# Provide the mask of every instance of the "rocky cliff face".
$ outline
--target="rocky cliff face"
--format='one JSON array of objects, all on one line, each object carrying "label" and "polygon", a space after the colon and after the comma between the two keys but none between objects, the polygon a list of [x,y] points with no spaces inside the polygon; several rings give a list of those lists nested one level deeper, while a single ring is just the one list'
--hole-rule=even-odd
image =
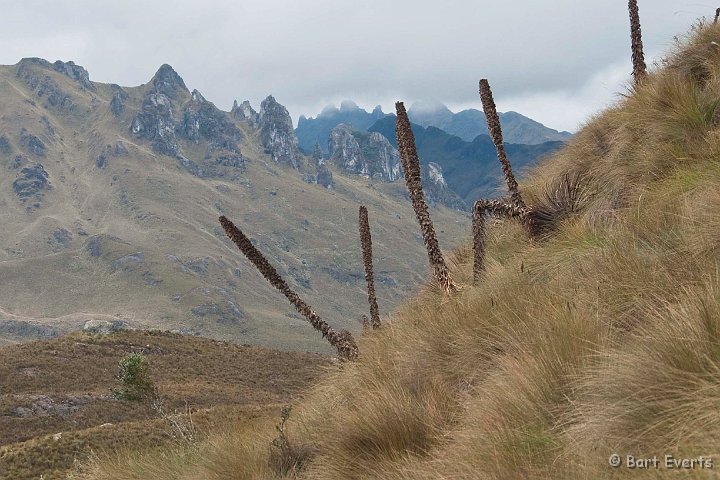
[{"label": "rocky cliff face", "polygon": [[331,131],[328,143],[328,149],[330,153],[330,161],[346,172],[363,175],[392,182],[398,179],[400,175],[400,159],[397,150],[393,148],[384,136],[375,132],[367,133],[354,130],[348,125],[340,124]]},{"label": "rocky cliff face", "polygon": [[134,118],[131,124],[130,131],[136,136],[151,141],[153,149],[158,153],[173,156],[179,154],[179,148],[175,134],[175,121],[173,117],[173,106],[170,98],[166,95],[156,91],[152,91],[145,96],[142,105],[141,110]]},{"label": "rocky cliff face", "polygon": [[443,174],[442,167],[435,162],[430,162],[426,165],[421,165],[421,176],[424,192],[429,204],[433,207],[436,202],[457,210],[467,210],[467,205],[458,195],[449,188]]},{"label": "rocky cliff face", "polygon": [[177,98],[180,92],[190,93],[183,80],[171,66],[167,64],[163,64],[158,70],[151,81],[155,92],[163,94],[173,99]]},{"label": "rocky cliff face", "polygon": [[64,62],[58,60],[52,65],[55,70],[76,81],[84,88],[91,91],[95,91],[95,87],[90,81],[88,72],[84,67],[77,65],[72,61]]},{"label": "rocky cliff face", "polygon": [[197,90],[193,90],[190,103],[184,110],[181,130],[185,137],[196,144],[202,139],[208,140],[215,145],[230,151],[239,153],[239,148],[237,144],[242,138],[241,132],[232,122],[226,113],[217,109],[213,103],[207,101]]},{"label": "rocky cliff face", "polygon": [[260,130],[260,139],[266,153],[270,154],[274,161],[281,164],[291,165],[297,169],[300,156],[298,145],[298,141],[293,128],[292,120],[287,109],[276,101],[271,94],[261,104],[261,108],[258,117],[258,126]]},{"label": "rocky cliff face", "polygon": [[253,126],[257,126],[259,119],[259,115],[252,107],[249,102],[250,101],[245,100],[242,104],[238,105],[236,100],[234,103],[230,113],[232,117],[238,120],[245,120]]},{"label": "rocky cliff face", "polygon": [[115,116],[120,116],[124,112],[125,106],[125,102],[129,99],[129,95],[119,86],[115,84],[112,84],[111,87],[114,91],[110,106],[111,110]]},{"label": "rocky cliff face", "polygon": [[55,81],[42,70],[54,68],[51,63],[45,60],[37,58],[25,58],[20,61],[16,68],[15,75],[26,84],[33,93],[36,98],[41,101],[44,107],[60,113],[67,113],[75,110],[75,104],[70,94],[61,89]]},{"label": "rocky cliff face", "polygon": [[[244,170],[246,159],[241,153],[239,143],[243,139],[243,135],[227,113],[221,111],[212,103],[206,100],[199,91],[195,90],[187,97],[188,91],[182,78],[168,65],[163,65],[153,78],[150,88],[144,97],[141,109],[132,120],[130,131],[137,137],[151,141],[153,149],[158,153],[178,158],[181,166],[194,175],[204,178],[229,176],[234,179]],[[183,153],[181,145],[183,141],[196,145],[203,143],[207,145],[204,159],[190,159]],[[121,89],[115,93],[111,105],[112,110],[121,112],[124,107],[124,93]]]}]

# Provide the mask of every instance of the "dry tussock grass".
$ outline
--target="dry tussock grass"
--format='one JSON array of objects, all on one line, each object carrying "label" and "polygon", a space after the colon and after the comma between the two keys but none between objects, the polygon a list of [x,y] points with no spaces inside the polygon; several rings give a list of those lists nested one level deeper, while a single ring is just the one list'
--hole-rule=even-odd
[{"label": "dry tussock grass", "polygon": [[[562,221],[555,234],[543,241],[530,242],[521,227],[505,221],[489,227],[487,272],[481,286],[471,286],[472,260],[467,248],[458,251],[450,262],[453,278],[464,287],[449,299],[430,287],[385,321],[382,330],[366,332],[359,340],[360,360],[332,368],[289,420],[290,441],[315,448],[314,458],[295,478],[322,479],[553,478],[677,478],[675,470],[611,470],[607,461],[609,454],[710,456],[720,463],[720,260],[717,255],[720,242],[720,133],[711,120],[720,95],[720,62],[709,42],[720,42],[720,25],[698,26],[687,46],[669,56],[667,69],[652,71],[630,96],[591,120],[565,148],[533,173],[522,188],[530,205],[541,198],[544,186],[568,173],[581,174],[587,185],[581,210]],[[215,443],[214,450],[227,453],[222,461],[229,478],[282,478],[263,469],[264,448],[273,436],[269,433],[238,442]],[[208,456],[194,466],[209,473]],[[696,471],[684,473],[703,479],[706,472]]]}]

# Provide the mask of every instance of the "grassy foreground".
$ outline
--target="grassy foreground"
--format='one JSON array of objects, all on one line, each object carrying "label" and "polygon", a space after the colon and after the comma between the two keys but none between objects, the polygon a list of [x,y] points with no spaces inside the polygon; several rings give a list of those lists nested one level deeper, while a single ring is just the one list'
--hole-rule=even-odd
[{"label": "grassy foreground", "polygon": [[[565,219],[552,237],[532,244],[522,228],[513,222],[496,222],[489,230],[487,270],[479,286],[471,286],[472,254],[468,248],[455,251],[451,270],[462,291],[447,299],[431,284],[399,311],[383,319],[383,328],[365,333],[359,340],[360,360],[330,368],[311,393],[292,412],[287,426],[289,442],[283,450],[269,448],[276,433],[271,422],[221,432],[193,450],[169,450],[103,459],[76,476],[89,479],[379,479],[383,480],[517,478],[708,478],[720,469],[720,129],[714,118],[720,99],[720,46],[720,25],[700,25],[663,65],[616,105],[593,118],[565,148],[538,168],[520,188],[529,204],[540,201],[547,185],[569,173],[582,176],[581,211]],[[666,469],[663,457],[667,453],[679,458],[713,458],[715,469]],[[660,458],[658,469],[627,469],[626,456]],[[621,455],[624,465],[613,469],[607,462],[612,453]]]}]

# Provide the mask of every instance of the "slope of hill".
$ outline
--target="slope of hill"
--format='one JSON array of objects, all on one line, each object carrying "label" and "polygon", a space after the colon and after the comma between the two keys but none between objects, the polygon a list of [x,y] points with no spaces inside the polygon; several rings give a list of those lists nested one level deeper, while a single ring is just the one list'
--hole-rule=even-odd
[{"label": "slope of hill", "polygon": [[[457,193],[470,206],[479,198],[498,195],[502,184],[502,172],[497,160],[497,155],[493,142],[487,134],[476,136],[472,142],[467,142],[436,127],[424,127],[411,123],[420,159],[423,164],[434,162],[442,167],[443,175],[450,189]],[[546,142],[538,145],[526,145],[506,144],[507,154],[514,168],[522,178],[525,169],[533,165],[545,156],[560,149],[563,142]],[[378,121],[367,130],[374,132],[378,132],[387,138],[392,145],[396,148],[395,127],[395,115],[390,115]]]},{"label": "slope of hill", "polygon": [[[487,122],[483,112],[476,109],[468,109],[455,113],[449,110],[445,105],[426,102],[417,102],[412,105],[408,111],[408,116],[412,122],[424,127],[436,127],[452,135],[455,135],[470,143],[479,135],[487,135]],[[559,132],[516,112],[510,111],[499,114],[504,138],[508,143],[534,145],[552,141],[566,141],[572,137],[571,133],[565,131]]]},{"label": "slope of hill", "polygon": [[[579,208],[558,220],[557,229],[547,239],[530,241],[523,227],[511,221],[495,222],[488,231],[487,268],[478,286],[471,285],[472,255],[470,248],[456,250],[451,273],[463,289],[449,298],[430,286],[400,311],[383,319],[384,327],[359,339],[360,358],[329,374],[293,412],[286,426],[287,441],[280,455],[266,446],[277,434],[271,428],[251,434],[220,437],[199,446],[198,454],[167,452],[108,459],[83,477],[97,480],[262,478],[415,480],[445,478],[469,479],[512,478],[712,478],[720,457],[720,256],[720,132],[716,120],[720,93],[720,25],[702,24],[661,70],[653,72],[627,98],[593,118],[565,147],[528,176],[520,188],[529,204],[541,203],[546,193],[556,197],[558,208],[570,202]],[[555,195],[552,184],[578,174],[580,189]],[[660,460],[658,468],[630,469],[627,456]],[[617,453],[622,464],[613,469],[608,460]]]},{"label": "slope of hill", "polygon": [[3,380],[0,392],[0,478],[18,480],[43,478],[47,480],[64,478],[76,459],[84,463],[93,451],[97,453],[122,447],[147,448],[172,443],[173,427],[145,404],[117,400],[111,396],[111,388],[117,388],[118,360],[130,353],[142,353],[149,363],[149,372],[169,412],[192,410],[194,422],[201,435],[230,421],[242,423],[271,414],[276,416],[279,405],[298,398],[302,391],[319,377],[329,359],[317,354],[278,351],[249,346],[241,346],[199,338],[159,332],[124,331],[108,335],[72,334],[56,339],[0,348],[0,376]]},{"label": "slope of hill", "polygon": [[[320,337],[236,250],[217,221],[222,213],[237,222],[271,260],[291,285],[334,326],[357,331],[365,300],[363,267],[356,232],[358,203],[368,206],[373,227],[381,308],[387,312],[408,296],[424,273],[422,240],[416,235],[414,213],[403,197],[404,185],[335,173],[333,190],[316,184],[315,165],[299,153],[288,111],[269,96],[256,113],[247,102],[224,113],[187,86],[171,66],[163,65],[149,83],[131,88],[91,82],[85,69],[72,63],[27,59],[14,66],[0,66],[0,279],[0,337],[4,342],[43,338],[82,328],[88,320],[119,322],[131,327],[159,328],[287,349],[329,351]],[[451,245],[468,224],[465,215],[440,207],[435,212],[443,227],[440,236]]]}]

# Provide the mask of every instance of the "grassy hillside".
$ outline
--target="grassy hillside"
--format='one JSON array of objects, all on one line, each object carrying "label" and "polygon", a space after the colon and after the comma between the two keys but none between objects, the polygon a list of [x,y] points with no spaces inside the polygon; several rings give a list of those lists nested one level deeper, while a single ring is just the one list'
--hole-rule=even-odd
[{"label": "grassy hillside", "polygon": [[[288,426],[289,445],[280,459],[271,453],[272,425],[218,435],[193,452],[173,451],[105,460],[81,477],[96,479],[381,479],[385,480],[515,478],[709,478],[720,468],[720,147],[717,109],[720,99],[720,24],[697,27],[689,39],[634,91],[616,105],[597,115],[560,151],[542,165],[520,186],[530,204],[541,200],[548,185],[569,173],[582,176],[581,212],[565,219],[551,237],[531,243],[522,227],[510,221],[496,222],[489,231],[487,271],[478,286],[471,286],[471,250],[461,248],[454,254],[453,273],[464,288],[448,299],[430,287],[384,321],[383,329],[366,333],[359,341],[360,358],[329,373],[291,414]],[[639,457],[713,458],[715,470],[687,470],[611,468],[607,459],[614,453]]]}]

